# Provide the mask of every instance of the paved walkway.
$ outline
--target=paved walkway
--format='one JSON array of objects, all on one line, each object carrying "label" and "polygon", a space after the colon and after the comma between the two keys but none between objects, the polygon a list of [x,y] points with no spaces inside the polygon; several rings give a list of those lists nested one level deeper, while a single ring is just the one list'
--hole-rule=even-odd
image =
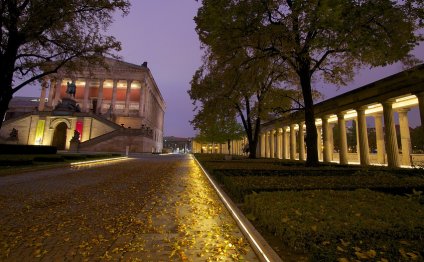
[{"label": "paved walkway", "polygon": [[93,261],[97,260],[130,261],[257,261],[256,256],[203,174],[190,156],[169,155],[127,160],[106,165],[92,165],[87,167],[58,169],[21,174],[12,176],[0,177],[0,261]]}]

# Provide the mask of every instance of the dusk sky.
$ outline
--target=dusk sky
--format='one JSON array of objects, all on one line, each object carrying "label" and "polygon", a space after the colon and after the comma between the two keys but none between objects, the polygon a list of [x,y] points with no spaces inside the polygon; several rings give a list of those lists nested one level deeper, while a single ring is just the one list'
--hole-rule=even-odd
[{"label": "dusk sky", "polygon": [[[129,15],[125,17],[117,15],[114,23],[108,32],[122,42],[122,50],[119,54],[124,61],[136,64],[141,64],[146,61],[165,100],[167,107],[165,114],[165,136],[171,136],[190,137],[195,136],[195,132],[189,123],[193,116],[193,105],[187,93],[193,73],[201,64],[202,53],[197,35],[195,31],[195,25],[193,18],[196,14],[200,4],[194,0],[133,0]],[[324,88],[319,84],[318,90],[324,93],[326,99],[332,97],[398,72],[404,69],[402,65],[396,64],[389,67],[383,68],[361,70],[353,82],[347,86],[339,89],[333,88]],[[38,96],[40,88],[29,86],[20,91],[17,95],[24,96]],[[414,109],[410,113],[411,117],[410,126],[419,125],[418,110]],[[419,59],[424,60],[424,46],[422,45],[413,52]]]}]

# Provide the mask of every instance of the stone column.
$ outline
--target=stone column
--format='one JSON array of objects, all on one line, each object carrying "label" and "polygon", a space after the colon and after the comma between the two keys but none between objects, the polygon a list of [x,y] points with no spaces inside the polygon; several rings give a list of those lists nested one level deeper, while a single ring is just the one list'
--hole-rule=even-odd
[{"label": "stone column", "polygon": [[375,124],[376,135],[377,155],[377,162],[380,164],[384,164],[385,162],[385,154],[384,135],[383,128],[382,113],[376,113],[374,114]]},{"label": "stone column", "polygon": [[323,160],[323,156],[322,143],[322,126],[320,127],[317,126],[316,129],[317,127],[317,142],[318,158],[319,160]]},{"label": "stone column", "polygon": [[140,89],[139,94],[140,92],[139,103],[139,115],[140,117],[144,116],[144,102],[145,98],[144,100],[145,95],[144,94],[145,87],[145,83],[144,81],[140,81]]},{"label": "stone column", "polygon": [[89,112],[90,107],[89,104],[89,95],[90,87],[90,83],[89,79],[85,79],[84,95],[83,104],[83,109],[82,107],[83,112]]},{"label": "stone column", "polygon": [[39,102],[38,111],[44,111],[45,103],[46,94],[47,84],[48,86],[47,79],[45,78],[42,79],[41,88],[41,92]]},{"label": "stone column", "polygon": [[339,163],[342,164],[348,164],[348,155],[347,140],[346,125],[344,117],[344,113],[338,113],[337,116],[338,120],[339,134],[339,143],[340,141],[339,150],[340,148],[339,157]]},{"label": "stone column", "polygon": [[424,92],[419,93],[415,94],[417,96],[418,100],[418,104],[420,115],[421,124],[422,128],[421,127],[422,134],[420,135],[424,135]]},{"label": "stone column", "polygon": [[302,121],[298,123],[299,127],[298,137],[299,143],[299,160],[305,160],[305,148],[304,137],[304,133],[303,129],[304,121]]},{"label": "stone column", "polygon": [[111,103],[112,109],[112,113],[116,113],[115,112],[116,109],[115,109],[117,93],[117,88],[118,80],[114,79],[113,82],[112,98]]},{"label": "stone column", "polygon": [[54,96],[56,83],[54,82],[57,80],[53,79],[50,79],[49,91],[48,96],[47,106],[51,108],[53,105],[53,98]]},{"label": "stone column", "polygon": [[283,129],[279,128],[277,130],[277,157],[278,159],[282,159],[282,130]]},{"label": "stone column", "polygon": [[400,167],[400,162],[396,134],[395,125],[392,106],[393,102],[392,100],[387,100],[382,103],[383,107],[383,112],[385,127],[385,139],[387,155],[387,161],[389,167]]},{"label": "stone column", "polygon": [[287,159],[288,151],[288,143],[289,145],[288,138],[288,132],[286,131],[286,127],[283,127],[282,130],[282,159]]},{"label": "stone column", "polygon": [[270,156],[271,158],[275,158],[275,130],[271,130],[270,133]]},{"label": "stone column", "polygon": [[354,122],[355,123],[356,137],[356,147],[358,160],[360,160],[360,155],[361,149],[360,151],[359,135],[359,134],[358,118],[357,116]]},{"label": "stone column", "polygon": [[99,79],[99,87],[97,101],[97,105],[96,112],[97,114],[101,114],[103,99],[103,91],[104,79]]},{"label": "stone column", "polygon": [[128,115],[129,113],[130,97],[131,90],[131,86],[132,80],[127,80],[127,88],[126,92],[125,107],[125,115]]},{"label": "stone column", "polygon": [[412,149],[409,126],[408,116],[407,114],[410,109],[408,108],[403,108],[398,110],[399,119],[400,131],[401,140],[402,156],[402,165],[406,165],[409,166],[411,165],[411,161],[410,157],[412,150]]},{"label": "stone column", "polygon": [[365,111],[365,107],[361,107],[361,108],[356,109],[357,113],[358,123],[358,136],[359,140],[360,156],[360,163],[362,166],[366,166],[370,164],[369,157],[369,150],[368,137],[366,120]]},{"label": "stone column", "polygon": [[323,139],[324,147],[323,152],[323,162],[329,163],[330,161],[331,163],[331,153],[332,155],[331,148],[331,141],[332,137],[330,137],[330,130],[329,132],[330,126],[328,120],[328,116],[324,116],[323,118],[322,116],[322,125]]},{"label": "stone column", "polygon": [[260,134],[261,139],[260,148],[260,156],[262,157],[266,157],[265,150],[266,150],[265,143],[266,139],[266,135],[263,133]]},{"label": "stone column", "polygon": [[295,160],[296,158],[296,137],[295,124],[291,124],[290,127],[290,158],[291,160]]},{"label": "stone column", "polygon": [[266,135],[265,151],[266,156],[264,157],[269,158],[270,158],[270,140],[269,142],[270,136],[270,132],[268,131],[267,130]]},{"label": "stone column", "polygon": [[56,81],[55,93],[54,97],[54,101],[53,106],[55,106],[59,103],[60,97],[61,88],[62,80],[61,78],[58,78]]}]

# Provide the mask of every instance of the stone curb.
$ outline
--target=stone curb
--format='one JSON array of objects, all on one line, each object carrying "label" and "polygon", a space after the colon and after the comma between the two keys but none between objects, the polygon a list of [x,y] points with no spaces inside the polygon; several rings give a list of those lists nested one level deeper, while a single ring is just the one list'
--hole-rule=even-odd
[{"label": "stone curb", "polygon": [[227,209],[236,222],[243,234],[247,238],[253,249],[257,255],[260,261],[273,262],[278,262],[283,261],[255,228],[223,190],[218,187],[217,184],[200,163],[193,154],[192,156],[203,172],[206,176],[213,187],[217,193]]}]

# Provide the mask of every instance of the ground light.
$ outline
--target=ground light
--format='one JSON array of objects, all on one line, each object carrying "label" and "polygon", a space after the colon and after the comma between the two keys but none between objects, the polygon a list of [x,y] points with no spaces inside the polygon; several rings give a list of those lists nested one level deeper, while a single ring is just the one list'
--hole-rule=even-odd
[{"label": "ground light", "polygon": [[228,197],[215,183],[208,173],[194,156],[195,160],[206,176],[223,202],[227,209],[235,220],[250,243],[261,261],[273,262],[276,261],[282,261],[272,248],[267,245],[260,235],[247,220],[246,218],[242,218],[234,204]]},{"label": "ground light", "polygon": [[117,157],[115,158],[102,159],[96,160],[87,161],[75,162],[71,163],[70,166],[72,167],[85,165],[98,164],[103,164],[109,162],[116,162],[130,159],[126,157]]}]

